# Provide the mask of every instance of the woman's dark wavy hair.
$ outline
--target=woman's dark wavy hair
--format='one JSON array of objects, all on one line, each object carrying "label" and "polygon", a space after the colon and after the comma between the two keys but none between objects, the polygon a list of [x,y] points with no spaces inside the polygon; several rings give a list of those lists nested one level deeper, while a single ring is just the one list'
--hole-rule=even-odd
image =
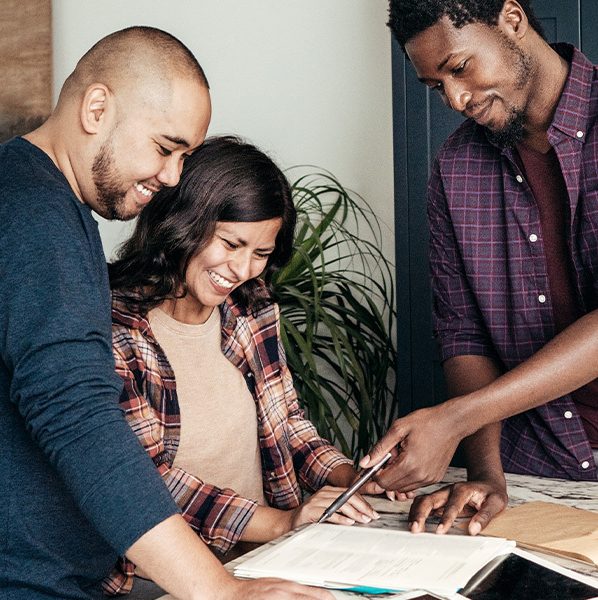
[{"label": "woman's dark wavy hair", "polygon": [[[497,25],[499,15],[506,0],[390,0],[388,25],[396,39],[404,50],[405,44],[414,37],[429,28],[446,15],[457,29],[469,24],[479,22],[492,26]],[[544,31],[531,6],[531,0],[517,0],[526,14],[530,25],[539,35],[545,39]]]},{"label": "woman's dark wavy hair", "polygon": [[178,186],[162,189],[140,214],[133,234],[120,248],[117,260],[108,266],[111,288],[121,295],[130,309],[144,313],[168,299],[180,298],[186,294],[185,275],[190,259],[207,246],[212,239],[218,222],[255,222],[280,217],[282,225],[260,281],[254,279],[246,282],[233,291],[232,298],[254,312],[271,300],[270,283],[274,272],[288,262],[292,253],[296,214],[288,181],[273,161],[256,147],[236,137],[222,136],[209,138],[185,162]]}]

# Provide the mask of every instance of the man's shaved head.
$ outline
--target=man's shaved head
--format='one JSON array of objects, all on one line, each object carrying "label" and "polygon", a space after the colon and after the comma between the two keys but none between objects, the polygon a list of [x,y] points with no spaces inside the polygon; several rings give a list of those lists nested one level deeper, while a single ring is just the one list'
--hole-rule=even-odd
[{"label": "man's shaved head", "polygon": [[100,40],[81,58],[62,88],[56,108],[48,120],[25,138],[47,153],[65,175],[77,197],[107,219],[128,219],[136,216],[159,189],[178,183],[183,162],[204,140],[211,116],[211,106],[208,82],[201,66],[188,48],[171,34],[152,27],[135,26],[112,33]]},{"label": "man's shaved head", "polygon": [[79,96],[91,83],[103,83],[115,93],[125,87],[138,87],[160,89],[164,90],[173,78],[195,79],[203,86],[209,89],[208,81],[202,68],[190,50],[180,41],[169,33],[156,28],[144,26],[134,26],[110,34],[99,41],[79,60],[74,71],[67,79],[61,91],[58,106],[70,98]]}]

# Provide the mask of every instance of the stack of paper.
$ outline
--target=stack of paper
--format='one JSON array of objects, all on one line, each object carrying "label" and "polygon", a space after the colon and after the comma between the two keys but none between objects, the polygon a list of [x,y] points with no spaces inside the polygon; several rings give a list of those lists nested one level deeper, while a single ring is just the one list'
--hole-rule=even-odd
[{"label": "stack of paper", "polygon": [[471,577],[497,556],[509,553],[516,545],[506,539],[474,537],[457,535],[415,534],[395,530],[322,524],[309,526],[236,567],[235,576],[252,578],[273,576],[321,587],[342,589],[361,588],[389,591],[424,589],[441,594],[451,594],[464,587]]}]

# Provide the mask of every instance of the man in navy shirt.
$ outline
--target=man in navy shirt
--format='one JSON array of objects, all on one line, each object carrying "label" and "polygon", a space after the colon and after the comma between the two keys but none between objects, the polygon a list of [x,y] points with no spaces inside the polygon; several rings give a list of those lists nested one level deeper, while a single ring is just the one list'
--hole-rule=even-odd
[{"label": "man in navy shirt", "polygon": [[242,582],[233,579],[184,521],[161,478],[119,410],[117,400],[122,385],[115,374],[111,348],[110,301],[105,260],[92,210],[109,219],[129,219],[138,214],[160,188],[177,184],[184,158],[203,142],[211,115],[208,85],[200,65],[187,48],[166,32],[146,27],[134,27],[106,36],[84,55],[64,85],[54,114],[37,130],[0,146],[0,414],[0,587],[5,600],[102,598],[100,582],[112,567],[118,554],[125,554],[151,578],[178,598],[330,598],[327,592],[273,580]]},{"label": "man in navy shirt", "polygon": [[593,449],[598,448],[598,313],[593,312],[598,305],[598,75],[590,61],[571,45],[546,43],[528,0],[391,0],[390,26],[424,84],[438,92],[447,106],[468,118],[440,149],[428,184],[428,206],[435,333],[439,341],[450,400],[436,407],[417,411],[397,421],[362,464],[377,460],[390,448],[400,445],[399,458],[378,477],[384,487],[406,492],[442,478],[457,445],[462,441],[468,465],[468,481],[418,499],[411,509],[412,530],[420,531],[431,510],[444,509],[439,531],[443,533],[467,504],[476,512],[468,528],[474,535],[507,504],[503,467],[510,472],[597,481]]}]

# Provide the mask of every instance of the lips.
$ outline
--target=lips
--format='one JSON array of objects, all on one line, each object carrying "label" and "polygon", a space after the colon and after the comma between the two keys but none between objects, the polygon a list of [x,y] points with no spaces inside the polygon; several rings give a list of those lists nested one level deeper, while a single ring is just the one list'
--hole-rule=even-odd
[{"label": "lips", "polygon": [[208,275],[212,281],[217,287],[227,291],[229,291],[234,287],[234,283],[225,278],[218,274],[212,271],[208,271]]},{"label": "lips", "polygon": [[481,109],[475,112],[467,111],[465,113],[467,117],[472,119],[481,125],[485,125],[488,121],[489,114],[493,105],[493,100],[488,101]]},{"label": "lips", "polygon": [[156,189],[150,188],[140,182],[136,182],[133,187],[141,198],[143,204],[144,204],[150,201],[158,190]]}]

